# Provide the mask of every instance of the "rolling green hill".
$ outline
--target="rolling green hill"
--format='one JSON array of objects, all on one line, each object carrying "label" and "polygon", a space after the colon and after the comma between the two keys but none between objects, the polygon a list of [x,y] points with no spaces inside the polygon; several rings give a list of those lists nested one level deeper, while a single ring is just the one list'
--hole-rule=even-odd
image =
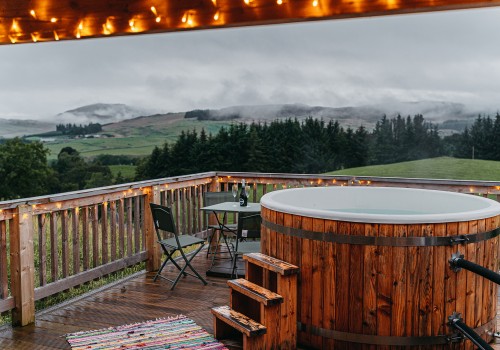
[{"label": "rolling green hill", "polygon": [[204,128],[207,133],[216,134],[221,127],[230,125],[231,121],[200,121],[192,119],[184,119],[184,113],[172,113],[164,115],[158,115],[134,118],[111,124],[103,125],[103,131],[99,134],[110,135],[114,137],[107,137],[83,139],[73,139],[65,137],[52,137],[53,141],[45,143],[45,147],[50,150],[49,160],[56,159],[58,154],[63,147],[71,147],[79,151],[83,157],[92,157],[101,154],[143,156],[149,155],[155,146],[161,147],[166,141],[171,142],[175,141],[182,131],[195,130],[199,132]]},{"label": "rolling green hill", "polygon": [[334,175],[372,176],[383,177],[429,178],[440,179],[481,180],[500,181],[500,162],[496,161],[460,159],[445,157],[436,158],[405,162],[393,164],[369,166],[356,168],[345,169],[328,173]]}]

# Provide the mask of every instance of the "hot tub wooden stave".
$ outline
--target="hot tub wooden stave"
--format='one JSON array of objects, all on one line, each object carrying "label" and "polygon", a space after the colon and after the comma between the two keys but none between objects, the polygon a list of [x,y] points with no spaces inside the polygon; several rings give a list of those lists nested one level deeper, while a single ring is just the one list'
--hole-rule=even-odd
[{"label": "hot tub wooden stave", "polygon": [[[422,224],[382,224],[347,222],[314,218],[271,210],[263,206],[262,252],[301,267],[298,298],[299,343],[317,348],[373,348],[377,343],[379,348],[385,348],[391,344],[436,343],[433,348],[449,348],[449,345],[438,345],[451,333],[447,325],[448,317],[454,312],[460,312],[467,326],[477,329],[485,339],[490,340],[486,331],[494,332],[495,328],[497,285],[464,269],[457,273],[450,269],[448,261],[453,253],[460,251],[466,259],[495,271],[498,249],[498,236],[463,245],[403,246],[351,244],[330,241],[331,235],[361,236],[359,241],[363,241],[364,237],[388,237],[392,240],[409,237],[454,237],[492,231],[500,226],[500,215],[485,219],[461,222]],[[464,347],[473,348],[472,343],[467,341]]]}]

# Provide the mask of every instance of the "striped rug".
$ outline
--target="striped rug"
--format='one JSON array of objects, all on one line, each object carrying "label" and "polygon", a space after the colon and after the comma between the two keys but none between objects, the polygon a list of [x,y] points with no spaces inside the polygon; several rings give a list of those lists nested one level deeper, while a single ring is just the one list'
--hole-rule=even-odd
[{"label": "striped rug", "polygon": [[66,339],[74,350],[93,349],[93,350],[130,349],[214,349],[220,350],[227,349],[224,345],[220,343],[207,332],[192,320],[182,315],[173,317],[154,320],[133,324],[96,330],[73,333],[66,335]]}]

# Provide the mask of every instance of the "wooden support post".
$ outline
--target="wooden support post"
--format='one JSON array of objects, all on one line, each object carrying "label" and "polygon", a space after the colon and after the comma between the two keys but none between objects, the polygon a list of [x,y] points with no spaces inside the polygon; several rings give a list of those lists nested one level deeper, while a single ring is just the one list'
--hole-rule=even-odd
[{"label": "wooden support post", "polygon": [[157,238],[155,230],[152,216],[151,211],[149,205],[151,203],[160,204],[160,191],[158,186],[154,186],[149,189],[145,195],[144,210],[144,231],[146,242],[147,259],[146,264],[146,271],[155,271],[159,269],[161,264],[161,253],[160,246],[157,242]]},{"label": "wooden support post", "polygon": [[30,205],[19,205],[13,218],[13,226],[10,233],[11,277],[12,289],[11,289],[15,303],[15,307],[12,311],[12,324],[15,326],[24,326],[35,322],[34,284],[34,258],[33,235],[33,216]]}]

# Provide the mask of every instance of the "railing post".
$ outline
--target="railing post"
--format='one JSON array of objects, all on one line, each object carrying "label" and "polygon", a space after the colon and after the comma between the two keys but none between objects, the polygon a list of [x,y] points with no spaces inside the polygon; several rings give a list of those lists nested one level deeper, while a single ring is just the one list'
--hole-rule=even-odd
[{"label": "railing post", "polygon": [[33,216],[31,206],[25,205],[19,205],[13,218],[13,226],[10,233],[11,280],[12,286],[11,290],[14,298],[15,307],[12,311],[12,324],[15,326],[24,326],[35,322],[34,283],[34,263],[33,228]]},{"label": "railing post", "polygon": [[144,215],[144,228],[146,248],[147,253],[146,270],[149,271],[155,271],[159,269],[161,264],[161,252],[159,244],[157,244],[157,240],[156,233],[154,227],[153,220],[149,204],[150,203],[160,204],[160,190],[158,186],[151,186],[148,190],[145,196]]},{"label": "railing post", "polygon": [[218,176],[214,176],[213,178],[212,176],[212,180],[209,186],[209,191],[212,192],[216,192],[220,191],[220,184],[218,180],[219,179]]}]

